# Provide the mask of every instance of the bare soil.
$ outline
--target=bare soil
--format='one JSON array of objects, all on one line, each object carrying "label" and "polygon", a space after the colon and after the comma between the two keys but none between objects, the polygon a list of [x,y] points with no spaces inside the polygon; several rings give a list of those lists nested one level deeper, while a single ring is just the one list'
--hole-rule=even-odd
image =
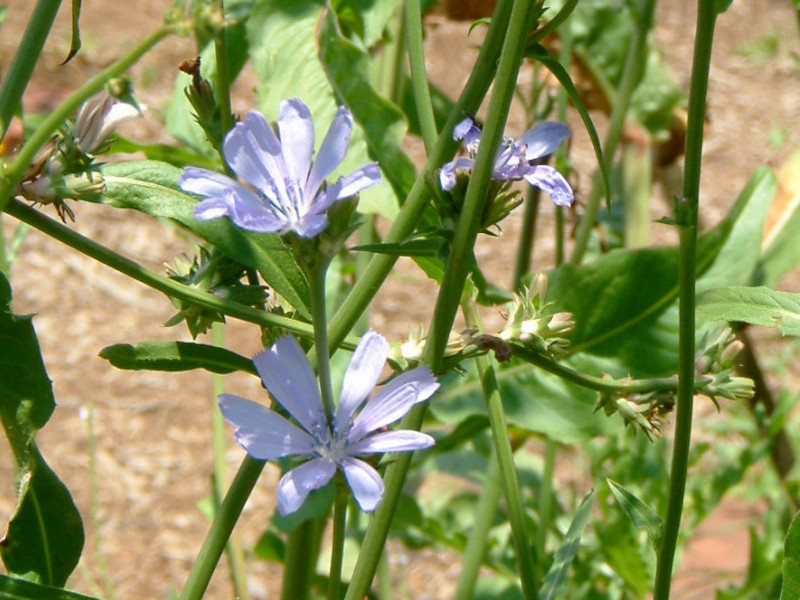
[{"label": "bare soil", "polygon": [[[133,373],[116,371],[97,355],[107,345],[158,339],[190,339],[182,328],[167,329],[161,326],[175,311],[165,298],[31,230],[11,273],[16,314],[32,314],[59,408],[36,439],[43,454],[71,490],[87,527],[87,546],[83,561],[68,585],[72,590],[105,596],[100,560],[105,564],[115,598],[150,600],[180,589],[209,526],[196,505],[210,493],[212,388],[211,378],[196,374]],[[718,21],[709,94],[710,115],[703,169],[702,202],[704,223],[718,222],[758,164],[780,165],[800,143],[800,70],[792,52],[799,51],[797,25],[789,1],[736,2]],[[25,100],[27,111],[49,111],[79,84],[131,48],[158,25],[171,0],[141,0],[124,8],[116,1],[84,2],[82,18],[84,50],[67,66],[60,66],[69,48],[69,3],[65,3]],[[735,503],[723,504],[684,555],[676,598],[711,598],[714,587],[742,577],[748,550],[747,526],[758,522],[758,512]],[[81,204],[75,229],[158,271],[164,261],[192,249],[179,231],[134,213]],[[132,70],[132,80],[141,99],[151,107],[145,119],[125,125],[124,133],[139,140],[163,140],[158,114],[170,95],[178,63],[196,54],[191,40],[173,37],[161,44]],[[386,335],[400,338],[419,322],[427,323],[435,290],[415,267],[402,263],[376,302],[371,325]],[[467,36],[469,24],[436,13],[427,20],[426,52],[431,79],[454,97],[462,88],[476,55],[475,39]],[[460,566],[455,554],[427,552],[415,557],[398,548],[396,568],[417,600],[448,598]],[[661,2],[655,36],[679,82],[688,88],[695,16],[689,2]],[[236,530],[247,549],[252,547],[271,511],[277,470],[268,466]],[[506,222],[504,240],[484,240],[478,252],[500,284],[508,283],[521,214]],[[25,0],[11,0],[0,40],[0,68],[6,70],[33,5]],[[14,506],[14,466],[8,448],[0,443],[0,519],[8,518]],[[262,561],[253,561],[249,585],[254,598],[271,597],[279,587],[279,569]],[[585,193],[593,158],[589,144],[573,114],[575,162],[582,173],[578,190]],[[261,347],[256,329],[231,321],[226,340],[235,351],[250,355]],[[742,44],[773,35],[779,40],[778,52],[761,64],[741,52]],[[226,380],[230,391],[257,399],[262,393],[257,381],[241,375]],[[221,565],[206,597],[231,598],[225,565]],[[664,198],[679,191],[674,166],[660,173]],[[236,108],[245,111],[254,100],[251,86],[237,87]],[[231,443],[227,457],[232,471],[240,463],[243,452]],[[524,117],[515,109],[507,128],[520,134]],[[548,240],[534,260],[537,267],[549,266]],[[88,449],[95,446],[96,490],[92,487]],[[666,203],[654,202],[654,219],[668,213]],[[545,231],[553,215],[546,206],[541,226]],[[17,224],[7,217],[3,224],[8,235]],[[785,288],[797,292],[797,278],[789,278]],[[419,154],[419,145],[409,141],[409,149]],[[661,226],[653,224],[655,238],[661,236]],[[595,115],[602,130],[605,118]]]}]

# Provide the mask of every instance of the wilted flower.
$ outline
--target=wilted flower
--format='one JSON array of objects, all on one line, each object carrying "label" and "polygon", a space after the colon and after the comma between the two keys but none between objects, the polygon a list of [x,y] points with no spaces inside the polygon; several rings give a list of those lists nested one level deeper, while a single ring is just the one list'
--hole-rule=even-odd
[{"label": "wilted flower", "polygon": [[120,102],[106,91],[102,91],[85,102],[80,108],[77,115],[75,128],[76,142],[80,149],[86,154],[95,154],[122,121],[140,115],[139,111],[133,106],[125,102]]},{"label": "wilted flower", "polygon": [[227,134],[223,146],[224,156],[231,168],[247,185],[213,171],[191,167],[185,169],[179,183],[183,190],[207,198],[195,207],[196,219],[207,220],[227,216],[236,226],[249,231],[280,234],[293,231],[300,237],[313,238],[320,234],[328,224],[326,210],[337,201],[350,197],[380,181],[380,170],[374,162],[365,165],[330,185],[324,185],[326,179],[341,163],[346,153],[353,125],[352,116],[346,108],[340,107],[332,122],[313,163],[314,136],[313,121],[308,107],[297,98],[281,102],[277,127],[280,140],[262,115],[255,111],[251,112]]},{"label": "wilted flower", "polygon": [[[434,441],[429,435],[410,430],[380,431],[386,426],[403,417],[415,404],[427,400],[440,385],[426,367],[419,367],[394,378],[371,399],[367,399],[378,380],[388,354],[388,344],[382,336],[370,331],[362,339],[355,351],[344,377],[338,408],[331,424],[325,414],[316,380],[309,361],[297,341],[291,336],[283,336],[271,348],[256,355],[253,361],[264,385],[275,400],[295,419],[299,427],[265,406],[233,395],[220,395],[219,404],[224,418],[235,427],[235,439],[253,458],[271,460],[287,456],[307,457],[308,461],[289,471],[280,480],[277,496],[279,513],[286,515],[299,509],[310,492],[327,484],[338,469],[342,471],[356,501],[364,511],[372,512],[383,497],[384,485],[377,471],[358,456],[418,450],[432,446]],[[355,414],[363,403],[363,410]]]},{"label": "wilted flower", "polygon": [[[570,137],[570,129],[560,122],[543,122],[535,125],[515,141],[506,137],[495,155],[492,177],[497,180],[505,181],[525,179],[529,184],[548,193],[555,204],[559,206],[570,206],[574,200],[573,192],[565,178],[555,168],[535,162],[553,153],[559,144]],[[455,187],[457,171],[472,171],[482,131],[471,117],[467,117],[456,126],[453,133],[454,139],[463,141],[470,156],[459,157],[443,166],[440,173],[440,183],[443,189],[449,191]]]}]

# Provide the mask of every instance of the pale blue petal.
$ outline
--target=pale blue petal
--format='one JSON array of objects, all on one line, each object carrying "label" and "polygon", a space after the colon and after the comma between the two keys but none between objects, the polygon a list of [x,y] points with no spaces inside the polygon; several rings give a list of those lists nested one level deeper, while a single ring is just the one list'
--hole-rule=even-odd
[{"label": "pale blue petal", "polygon": [[253,457],[260,460],[271,460],[290,455],[313,455],[313,438],[279,415],[262,405],[234,395],[224,394],[219,396],[219,407],[224,418],[235,427],[235,436],[237,443],[241,446]]},{"label": "pale blue petal", "polygon": [[278,127],[283,155],[289,177],[299,184],[301,191],[308,176],[314,149],[314,131],[312,115],[307,106],[300,99],[290,99],[281,102],[279,109]]},{"label": "pale blue petal", "polygon": [[356,409],[365,401],[376,385],[384,367],[389,348],[388,342],[380,334],[370,331],[362,337],[352,356],[344,377],[339,402],[334,421],[334,428],[335,432],[343,433]]},{"label": "pale blue petal", "polygon": [[530,161],[552,154],[556,149],[560,143],[570,138],[571,134],[569,129],[565,124],[558,122],[540,122],[535,125],[520,137],[517,143],[526,146],[526,159]]},{"label": "pale blue petal", "polygon": [[222,198],[225,190],[241,185],[237,182],[228,176],[210,170],[194,167],[186,167],[183,171],[178,183],[180,188],[184,191],[190,193],[211,198]]},{"label": "pale blue petal", "polygon": [[569,184],[563,176],[555,169],[546,165],[537,165],[528,173],[524,177],[530,184],[546,192],[550,195],[552,202],[558,206],[568,207],[574,202],[574,194]]},{"label": "pale blue petal", "polygon": [[381,182],[381,173],[377,163],[368,163],[349,174],[339,179],[338,182],[341,187],[338,192],[337,199],[341,199],[350,197],[365,189]]},{"label": "pale blue petal", "polygon": [[432,447],[436,441],[430,436],[423,433],[411,430],[398,430],[377,433],[347,446],[347,452],[353,456],[367,454],[381,454],[385,453],[414,451]]},{"label": "pale blue petal", "polygon": [[267,390],[308,432],[317,438],[326,435],[327,426],[315,376],[307,357],[293,336],[287,335],[277,340],[273,346],[257,354],[252,360]]},{"label": "pale blue petal", "polygon": [[302,219],[291,228],[298,236],[309,239],[319,235],[328,227],[328,220],[327,216],[323,211],[321,214],[316,211],[305,214]]},{"label": "pale blue petal", "polygon": [[445,164],[440,171],[440,184],[443,190],[448,191],[454,188],[456,183],[456,174],[458,170],[470,171],[473,169],[474,163],[473,159],[466,157],[459,157],[454,160]]},{"label": "pale blue petal", "polygon": [[277,496],[278,512],[284,516],[292,513],[299,509],[311,491],[321,488],[331,480],[336,470],[336,466],[331,460],[318,458],[309,461],[287,472],[281,479],[278,485]]},{"label": "pale blue petal", "polygon": [[427,400],[435,391],[440,386],[427,367],[418,367],[395,378],[391,381],[369,400],[363,409],[356,417],[351,428],[347,434],[347,443],[355,443],[369,433],[392,423],[403,417],[416,403]]},{"label": "pale blue petal", "polygon": [[482,133],[480,128],[476,123],[473,118],[469,116],[456,125],[453,131],[453,138],[456,140],[462,140],[469,151],[474,151],[479,143]]},{"label": "pale blue petal", "polygon": [[210,198],[199,203],[195,206],[194,211],[195,218],[201,221],[205,221],[226,216],[228,215],[228,207],[223,199],[215,198]]},{"label": "pale blue petal", "polygon": [[344,458],[340,464],[348,484],[359,507],[365,512],[373,512],[381,500],[384,492],[384,484],[378,472],[373,467],[358,459]]},{"label": "pale blue petal", "polygon": [[321,186],[323,181],[339,166],[344,159],[349,145],[353,124],[352,116],[345,107],[340,107],[332,121],[320,148],[305,185],[305,194],[307,198],[314,198]]},{"label": "pale blue petal", "polygon": [[244,230],[263,233],[273,233],[285,231],[290,225],[282,214],[278,214],[251,192],[244,187],[236,192],[227,189],[224,196],[228,217],[238,227]]}]

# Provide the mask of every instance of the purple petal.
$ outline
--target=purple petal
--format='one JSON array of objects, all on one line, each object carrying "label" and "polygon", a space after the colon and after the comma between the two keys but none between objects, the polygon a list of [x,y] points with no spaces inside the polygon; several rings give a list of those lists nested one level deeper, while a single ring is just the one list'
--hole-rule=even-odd
[{"label": "purple petal", "polygon": [[249,183],[265,196],[275,202],[284,203],[288,197],[285,183],[287,178],[287,169],[281,150],[281,145],[265,118],[256,111],[250,111],[243,122],[236,124],[226,137],[223,146],[223,153],[232,170],[240,177]]},{"label": "purple petal", "polygon": [[379,473],[372,467],[359,459],[344,458],[340,464],[353,495],[360,508],[365,512],[373,512],[383,497],[384,485]]},{"label": "purple petal", "polygon": [[327,426],[315,377],[308,359],[299,344],[292,335],[286,335],[277,340],[273,346],[257,354],[252,360],[267,390],[310,434],[317,436],[325,435]]},{"label": "purple petal", "polygon": [[565,124],[558,122],[542,122],[535,125],[520,137],[516,143],[527,146],[526,155],[526,159],[530,161],[546,156],[553,153],[560,143],[572,136],[569,129]]},{"label": "purple petal", "polygon": [[347,450],[352,456],[367,454],[380,454],[392,452],[402,452],[419,450],[433,446],[435,442],[431,436],[423,433],[411,430],[397,430],[377,433],[347,446]]},{"label": "purple petal", "polygon": [[473,151],[476,149],[481,137],[482,132],[472,117],[469,116],[456,125],[453,131],[453,138],[456,140],[463,140],[463,142],[469,151]]},{"label": "purple petal", "polygon": [[319,235],[328,227],[328,219],[324,211],[320,214],[316,210],[303,216],[301,220],[293,226],[293,230],[298,236],[309,239]]},{"label": "purple petal", "polygon": [[187,167],[183,171],[178,183],[179,187],[184,191],[190,193],[211,198],[222,198],[225,190],[241,185],[233,179],[225,175],[205,169],[193,167]]},{"label": "purple petal", "polygon": [[370,331],[363,336],[353,354],[344,377],[338,407],[334,421],[334,430],[341,433],[345,430],[354,412],[367,398],[377,383],[385,363],[389,347],[388,342],[377,333]]},{"label": "purple petal", "polygon": [[473,159],[466,157],[459,157],[454,160],[445,164],[440,171],[440,184],[443,190],[448,191],[455,187],[456,181],[456,172],[459,170],[470,171],[473,169],[474,163]]},{"label": "purple petal", "polygon": [[313,438],[279,415],[262,405],[234,395],[224,394],[219,396],[219,407],[225,419],[235,427],[235,436],[237,443],[241,446],[253,457],[260,460],[271,460],[285,456],[303,454],[313,454]]},{"label": "purple petal", "polygon": [[435,391],[440,386],[427,367],[418,367],[395,378],[382,388],[379,393],[369,400],[364,408],[353,421],[353,425],[347,434],[347,442],[355,443],[369,433],[394,422],[401,418],[417,403],[428,399]]},{"label": "purple petal", "polygon": [[332,121],[320,148],[305,185],[304,192],[307,198],[315,197],[322,183],[342,162],[346,154],[349,145],[353,124],[351,113],[344,107],[340,107]]},{"label": "purple petal", "polygon": [[278,485],[277,500],[279,513],[284,516],[294,512],[301,507],[311,491],[321,488],[331,480],[336,470],[336,466],[331,460],[318,458],[309,461],[287,472],[281,479]]},{"label": "purple petal", "polygon": [[377,163],[369,163],[352,172],[352,173],[337,180],[341,187],[338,193],[337,199],[348,198],[371,186],[381,182],[381,173]]},{"label": "purple petal", "polygon": [[205,221],[226,216],[228,213],[228,207],[224,200],[217,198],[211,198],[197,204],[194,209],[194,213],[196,220]]},{"label": "purple petal", "polygon": [[246,188],[241,187],[237,190],[227,190],[224,197],[227,208],[227,215],[236,226],[244,230],[263,233],[273,233],[285,231],[290,225],[284,215],[278,214]]},{"label": "purple petal", "polygon": [[308,176],[314,149],[314,131],[312,115],[307,106],[300,99],[291,99],[280,102],[278,126],[283,155],[289,177],[302,187]]},{"label": "purple petal", "polygon": [[496,157],[493,167],[492,177],[497,180],[518,180],[523,178],[531,169],[530,165],[525,161],[524,146],[514,145],[503,147]]},{"label": "purple petal", "polygon": [[528,173],[524,177],[530,184],[546,192],[550,195],[552,202],[558,206],[568,207],[574,202],[574,195],[572,190],[565,178],[555,169],[546,165],[537,165]]}]

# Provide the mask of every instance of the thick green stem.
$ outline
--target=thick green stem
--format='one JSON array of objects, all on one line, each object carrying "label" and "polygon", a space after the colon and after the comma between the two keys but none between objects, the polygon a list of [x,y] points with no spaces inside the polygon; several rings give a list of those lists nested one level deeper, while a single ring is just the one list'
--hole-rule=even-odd
[{"label": "thick green stem", "polygon": [[[4,75],[3,83],[0,89],[0,140],[4,137],[14,114],[17,110],[43,48],[60,6],[62,0],[38,0],[13,60],[8,70]],[[2,201],[0,201],[0,211],[2,208]]]},{"label": "thick green stem", "polygon": [[60,106],[50,113],[22,147],[0,182],[0,212],[4,209],[36,153],[59,128],[71,114],[77,110],[84,101],[101,90],[109,80],[122,74],[134,64],[149,50],[168,35],[174,32],[175,25],[159,28],[128,54],[111,65],[92,78],[63,102]]},{"label": "thick green stem", "polygon": [[472,600],[480,568],[483,563],[488,545],[488,537],[497,509],[499,499],[501,495],[501,488],[499,484],[499,465],[493,452],[489,457],[489,469],[485,476],[479,500],[475,510],[475,518],[471,528],[462,560],[462,566],[453,600]]},{"label": "thick green stem", "polygon": [[667,510],[661,547],[658,553],[654,595],[654,600],[669,600],[674,558],[680,526],[687,475],[691,436],[693,398],[695,390],[695,262],[702,145],[713,35],[717,15],[714,8],[715,0],[699,0],[689,102],[684,174],[684,194],[676,203],[676,221],[680,229],[679,306],[679,380],[674,441]]},{"label": "thick green stem", "polygon": [[422,23],[421,15],[420,0],[405,0],[405,27],[408,45],[412,90],[414,97],[423,140],[427,154],[430,155],[436,145],[437,133],[424,59]]},{"label": "thick green stem", "polygon": [[337,475],[336,482],[336,493],[334,505],[332,549],[329,576],[328,600],[338,600],[340,596],[342,563],[343,564],[347,506],[349,498],[349,492],[343,477]]},{"label": "thick green stem", "polygon": [[197,558],[193,565],[185,586],[179,600],[201,600],[204,594],[215,568],[246,502],[264,467],[265,461],[256,460],[247,455],[241,465],[221,505],[209,532]]},{"label": "thick green stem", "polygon": [[[641,79],[647,57],[647,40],[652,27],[656,0],[643,0],[639,10],[639,15],[616,98],[612,111],[606,136],[603,147],[603,153],[606,163],[606,171],[610,173],[614,158],[621,138],[624,124],[633,94]],[[602,197],[601,177],[595,176],[585,211],[577,230],[575,242],[570,262],[575,265],[580,264],[587,248],[592,229],[594,228]]]},{"label": "thick green stem", "polygon": [[[516,556],[524,597],[529,600],[539,598],[535,566],[527,533],[524,510],[517,471],[513,459],[513,454],[504,413],[502,399],[492,363],[489,355],[482,355],[475,358],[483,393],[486,403],[503,492],[506,503],[515,548]],[[483,330],[477,310],[472,301],[466,301],[461,304],[467,326]]]},{"label": "thick green stem", "polygon": [[335,409],[333,395],[327,327],[326,300],[325,286],[327,269],[329,264],[328,260],[319,260],[311,271],[309,280],[311,300],[312,318],[314,329],[314,346],[316,354],[316,367],[319,380],[322,404],[329,423],[332,423]]},{"label": "thick green stem", "polygon": [[[185,300],[206,308],[224,313],[229,316],[266,327],[283,328],[299,336],[311,339],[313,335],[313,327],[309,324],[266,312],[212,295],[184,285],[156,273],[100,244],[81,235],[60,223],[15,200],[8,204],[5,209],[7,213],[65,244],[123,274],[167,295]],[[354,349],[360,340],[354,337],[348,337],[338,342],[345,348]]]},{"label": "thick green stem", "polygon": [[319,552],[322,534],[327,522],[327,515],[314,519],[310,519],[300,524],[291,533],[287,542],[281,594],[281,600],[304,600],[308,597],[315,571]]}]

